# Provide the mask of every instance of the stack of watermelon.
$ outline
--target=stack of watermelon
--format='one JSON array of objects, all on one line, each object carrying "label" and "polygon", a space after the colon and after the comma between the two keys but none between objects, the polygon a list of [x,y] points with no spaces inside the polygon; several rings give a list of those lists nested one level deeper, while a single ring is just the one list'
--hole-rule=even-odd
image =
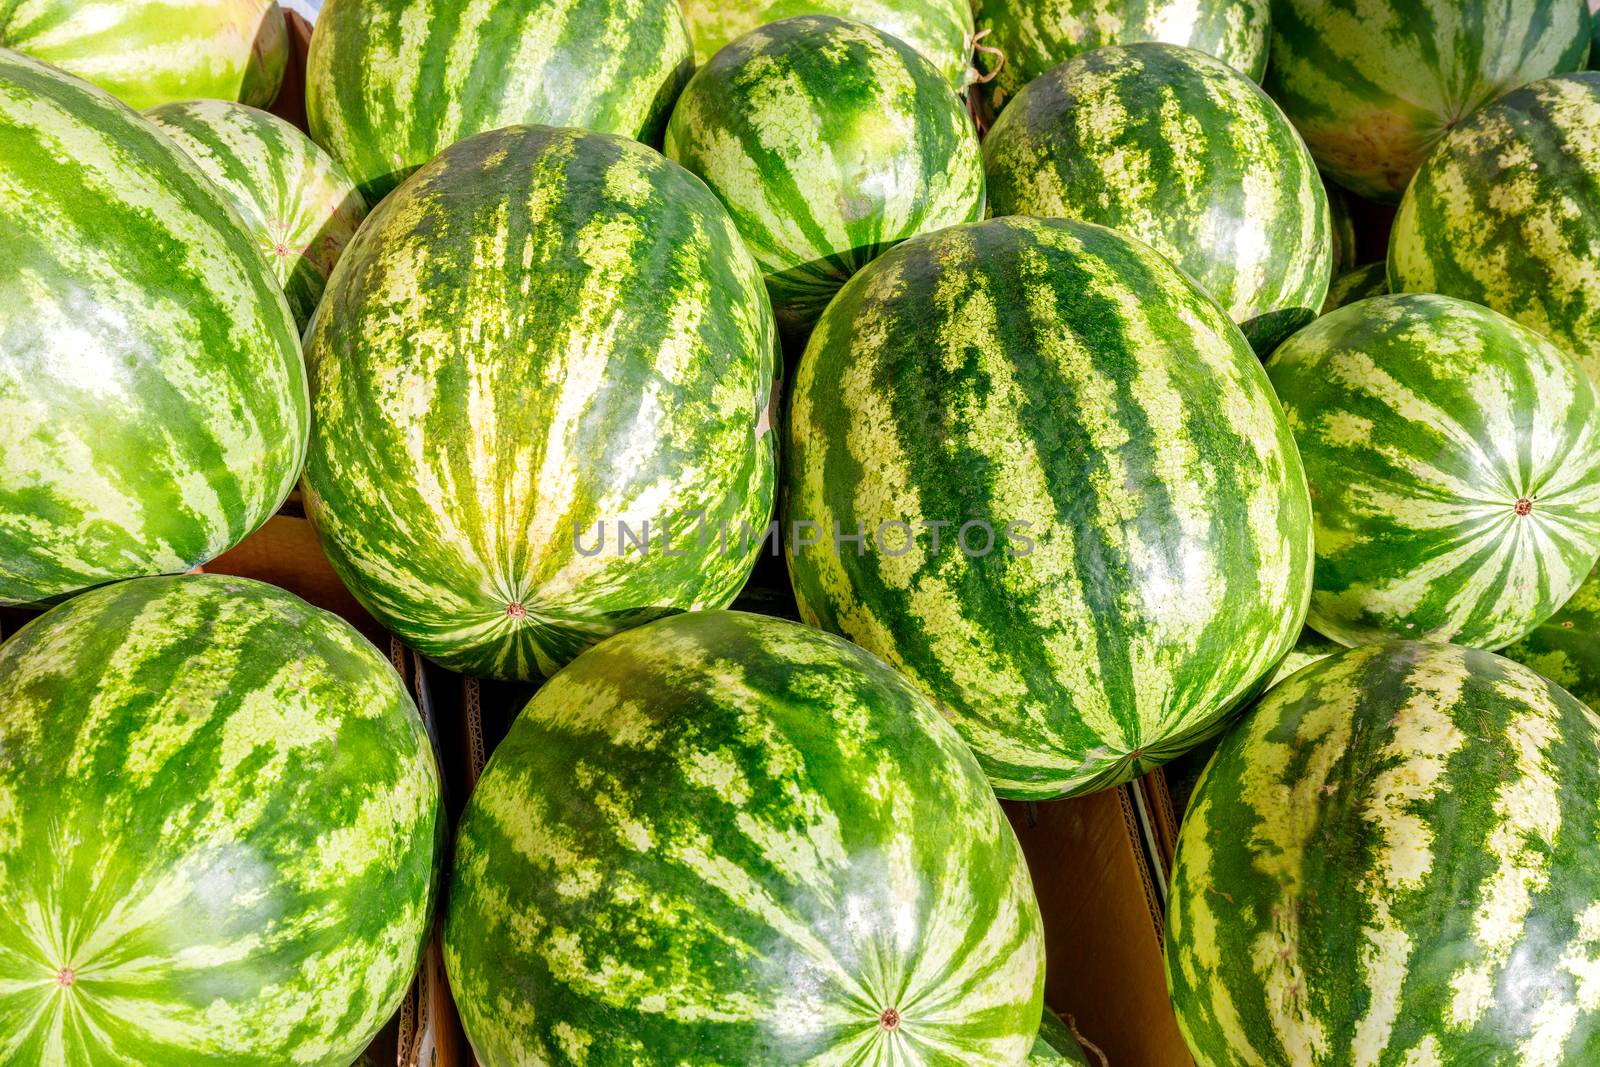
[{"label": "stack of watermelon", "polygon": [[[821,1063],[975,1067],[1084,1063],[1099,1053],[1043,1008],[1045,916],[997,797],[1066,803],[1179,758],[1210,759],[1193,790],[1172,878],[1166,959],[1174,1015],[1198,1065],[1590,1064],[1600,1059],[1600,837],[1595,832],[1600,675],[1600,73],[1586,73],[1596,24],[1582,0],[513,0],[325,0],[303,54],[275,0],[0,0],[0,605],[40,614],[0,648],[0,941],[0,1064],[350,1065],[398,1006],[440,906],[443,959],[481,1066],[786,1067]],[[276,587],[193,572],[249,537],[296,492],[332,570],[378,624],[442,668],[537,689],[467,800],[452,847],[430,737],[400,678],[356,630]]]}]

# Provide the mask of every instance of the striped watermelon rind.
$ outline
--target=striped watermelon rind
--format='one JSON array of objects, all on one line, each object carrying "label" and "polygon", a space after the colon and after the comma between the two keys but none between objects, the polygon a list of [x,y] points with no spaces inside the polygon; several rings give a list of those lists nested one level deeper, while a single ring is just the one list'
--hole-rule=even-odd
[{"label": "striped watermelon rind", "polygon": [[509,0],[489,4],[472,0],[326,0],[307,55],[306,108],[311,136],[345,166],[370,204],[376,203],[410,174],[453,143],[479,133],[518,124],[568,126],[621,134],[657,145],[675,99],[694,69],[689,40],[677,0]]},{"label": "striped watermelon rind", "polygon": [[881,662],[846,642],[785,621],[735,612],[697,612],[658,621],[597,644],[539,689],[492,756],[460,822],[444,936],[445,963],[467,1033],[482,1067],[611,1063],[666,1067],[684,1064],[917,1063],[931,1067],[1011,1067],[1022,1063],[1039,1025],[1043,970],[1042,926],[1021,850],[974,759],[934,706]]},{"label": "striped watermelon rind", "polygon": [[1359,5],[1350,0],[1274,0],[1272,15],[1271,61],[1264,84],[1300,130],[1322,169],[1352,192],[1374,199],[1395,203],[1440,138],[1485,105],[1518,85],[1553,74],[1580,69],[1588,50],[1589,20],[1582,4],[1562,0],[1510,0],[1494,4],[1462,3],[1458,0],[1409,0]]},{"label": "striped watermelon rind", "polygon": [[1592,708],[1600,707],[1600,567],[1596,567],[1558,611],[1521,639],[1503,650],[1503,655],[1527,666],[1559,685]]},{"label": "striped watermelon rind", "polygon": [[767,417],[776,357],[775,329],[759,272],[721,205],[703,184],[650,149],[619,136],[547,127],[513,127],[457,142],[378,206],[340,259],[306,339],[315,419],[304,484],[307,513],[334,568],[364,607],[412,647],[453,669],[489,677],[527,679],[550,673],[603,636],[672,611],[725,606],[737,594],[758,552],[773,506],[775,456]]},{"label": "striped watermelon rind", "polygon": [[[885,254],[848,283],[816,326],[792,382],[785,473],[786,529],[813,522],[822,542],[807,550],[787,543],[790,573],[802,617],[882,656],[945,706],[1003,797],[1037,800],[1110,787],[1167,760],[1216,729],[1288,651],[1300,629],[1310,585],[1310,503],[1293,441],[1257,359],[1227,316],[1158,252],[1112,230],[1068,220],[1013,216],[918,237]],[[864,541],[830,543],[834,530]]]},{"label": "striped watermelon rind", "polygon": [[43,614],[0,646],[0,895],[0,1060],[10,1064],[137,1064],[230,1067],[348,1064],[398,1009],[430,929],[444,818],[431,741],[394,667],[345,622],[261,582],[207,575],[137,579],[88,592]]},{"label": "striped watermelon rind", "polygon": [[1491,653],[1449,645],[1399,641],[1347,650],[1313,665],[1272,689],[1225,740],[1197,788],[1181,828],[1168,908],[1166,968],[1179,1026],[1200,1067],[1244,1067],[1263,1063],[1329,1067],[1359,1062],[1381,1067],[1483,1063],[1588,1064],[1600,1056],[1600,1026],[1586,977],[1600,937],[1600,890],[1592,876],[1600,851],[1593,801],[1600,792],[1596,714],[1527,668]]},{"label": "striped watermelon rind", "polygon": [[1278,348],[1266,367],[1295,434],[1314,502],[1317,554],[1309,623],[1347,646],[1392,637],[1430,638],[1493,649],[1518,639],[1559,607],[1594,565],[1600,546],[1600,396],[1581,369],[1553,344],[1490,309],[1441,296],[1408,294],[1369,298],[1325,315]]},{"label": "striped watermelon rind", "polygon": [[1545,79],[1513,91],[1469,118],[1449,134],[1421,168],[1401,204],[1391,235],[1388,269],[1394,291],[1439,292],[1489,306],[1550,337],[1578,359],[1590,376],[1600,380],[1600,210],[1600,75],[1586,72]]},{"label": "striped watermelon rind", "polygon": [[1055,1012],[1045,1009],[1038,1036],[1024,1067],[1089,1067],[1089,1061],[1073,1032]]},{"label": "striped watermelon rind", "polygon": [[684,90],[667,128],[664,152],[706,182],[727,206],[745,242],[764,272],[778,321],[793,332],[808,328],[845,280],[887,248],[909,236],[983,218],[985,200],[983,168],[977,136],[964,105],[935,68],[907,44],[866,24],[824,16],[799,16],[755,29],[720,51]]},{"label": "striped watermelon rind", "polygon": [[183,148],[227,196],[247,226],[282,287],[299,326],[303,329],[319,302],[329,273],[367,212],[365,203],[344,168],[300,131],[274,115],[240,104],[213,99],[170,103],[147,111],[147,116]]},{"label": "striped watermelon rind", "polygon": [[1359,265],[1357,259],[1357,240],[1351,208],[1349,195],[1337,184],[1324,180],[1324,188],[1329,206],[1332,248],[1333,274],[1336,278],[1356,269]]},{"label": "striped watermelon rind", "polygon": [[119,578],[188,570],[236,544],[277,509],[298,477],[308,432],[307,389],[295,324],[273,276],[215,186],[156,127],[99,89],[19,53],[0,49],[0,513],[0,604],[38,603]]},{"label": "striped watermelon rind", "polygon": [[1334,278],[1330,285],[1321,310],[1324,315],[1341,307],[1375,296],[1387,295],[1390,291],[1388,286],[1387,267],[1384,262],[1379,261],[1360,266]]},{"label": "striped watermelon rind", "polygon": [[1119,229],[1152,245],[1182,268],[1237,321],[1258,351],[1266,352],[1318,314],[1329,282],[1333,246],[1328,205],[1321,178],[1303,142],[1275,104],[1248,78],[1200,51],[1175,45],[1149,42],[1095,49],[1054,68],[1025,86],[996,122],[983,143],[992,214],[1071,217]]}]

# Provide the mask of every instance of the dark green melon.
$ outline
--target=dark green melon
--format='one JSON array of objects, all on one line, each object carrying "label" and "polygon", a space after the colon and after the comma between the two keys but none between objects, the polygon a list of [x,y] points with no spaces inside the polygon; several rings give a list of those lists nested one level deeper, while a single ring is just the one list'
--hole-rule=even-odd
[{"label": "dark green melon", "polygon": [[1089,1067],[1090,1062],[1077,1038],[1057,1014],[1046,1008],[1038,1036],[1024,1067]]}]

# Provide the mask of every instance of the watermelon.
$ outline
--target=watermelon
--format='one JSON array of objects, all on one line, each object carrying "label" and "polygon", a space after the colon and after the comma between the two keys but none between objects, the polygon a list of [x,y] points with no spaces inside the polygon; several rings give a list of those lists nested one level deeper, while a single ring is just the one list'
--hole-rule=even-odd
[{"label": "watermelon", "polygon": [[1588,1064],[1600,1061],[1600,1019],[1589,976],[1600,930],[1600,826],[1593,814],[1600,787],[1600,719],[1582,703],[1525,667],[1486,651],[1425,642],[1395,641],[1342,651],[1274,688],[1226,739],[1199,784],[1180,832],[1166,927],[1168,981],[1179,1025],[1199,1067],[1298,1067]]},{"label": "watermelon", "polygon": [[1336,309],[1370,297],[1389,293],[1386,264],[1380,261],[1361,266],[1338,276],[1330,284],[1321,313],[1326,314]]},{"label": "watermelon", "polygon": [[1324,188],[1328,201],[1331,227],[1333,274],[1336,278],[1357,268],[1357,242],[1349,195],[1338,185],[1324,181]]},{"label": "watermelon", "polygon": [[174,3],[168,0],[8,0],[0,3],[0,47],[23,51],[103,88],[135,108],[145,108],[194,97],[236,100],[263,107],[275,100],[291,52],[283,14],[276,0],[208,0],[202,3]]},{"label": "watermelon", "polygon": [[1595,564],[1600,542],[1600,392],[1571,359],[1537,334],[1486,308],[1442,296],[1406,294],[1370,298],[1326,314],[1279,348],[1266,367],[1294,431],[1314,501],[1317,554],[1309,621],[1318,631],[1348,646],[1395,636],[1438,639],[1493,649],[1518,639],[1559,608]]},{"label": "watermelon", "polygon": [[1116,231],[1078,221],[1011,216],[913,239],[885,254],[846,285],[814,330],[792,381],[786,466],[786,550],[797,603],[806,622],[845,635],[886,660],[946,707],[1002,797],[1042,800],[1115,785],[1173,757],[1215,729],[1290,649],[1303,621],[1311,568],[1310,502],[1293,440],[1257,358],[1226,315],[1159,252]]},{"label": "watermelon", "polygon": [[736,612],[702,612],[674,616],[617,636],[589,650],[538,690],[494,753],[461,818],[444,933],[444,960],[466,1032],[483,1067],[857,1064],[933,1067],[1019,1067],[1039,1028],[1044,960],[1041,919],[1020,847],[974,759],[935,707],[885,665],[849,643],[786,621]]},{"label": "watermelon", "polygon": [[377,202],[412,172],[458,140],[506,126],[539,123],[617,133],[655,143],[693,66],[688,36],[676,0],[326,0],[307,57],[306,108],[311,136],[345,166],[370,204]]},{"label": "watermelon", "polygon": [[761,25],[800,15],[828,15],[869,24],[913,46],[957,89],[964,89],[975,72],[971,66],[975,15],[968,0],[681,0],[684,17],[693,45],[697,66],[704,67],[728,43]]},{"label": "watermelon", "polygon": [[90,591],[42,615],[0,647],[0,900],[0,1063],[54,1065],[137,1064],[147,1067],[342,1067],[353,1060],[401,1004],[430,928],[444,823],[439,780],[428,735],[397,673],[350,625],[273,586],[210,575],[137,579]]},{"label": "watermelon", "polygon": [[1600,567],[1596,568],[1557,612],[1503,652],[1505,656],[1532,668],[1558,684],[1593,708],[1600,707]]},{"label": "watermelon", "polygon": [[1046,1008],[1038,1036],[1024,1067],[1089,1067],[1089,1061],[1076,1037],[1058,1015]]},{"label": "watermelon", "polygon": [[270,270],[213,184],[156,127],[99,89],[19,53],[0,50],[0,605],[43,601],[119,578],[187,570],[236,544],[277,509],[297,479],[308,433],[307,388],[294,321]]},{"label": "watermelon", "polygon": [[666,131],[665,154],[704,180],[723,201],[764,273],[779,322],[792,332],[808,328],[841,285],[886,248],[912,235],[982,218],[984,209],[983,169],[976,132],[962,103],[941,74],[909,45],[865,24],[824,16],[802,16],[761,27],[721,51],[685,88]]},{"label": "watermelon", "polygon": [[1533,79],[1581,68],[1587,55],[1590,26],[1583,4],[1567,0],[1501,0],[1495,3],[1464,3],[1460,0],[1275,0],[1272,6],[1272,59],[1264,84],[1301,131],[1318,163],[1333,179],[1362,196],[1395,203],[1438,140],[1494,98]]},{"label": "watermelon", "polygon": [[329,273],[366,213],[365,204],[346,171],[303,133],[278,117],[241,104],[210,99],[166,104],[148,111],[146,115],[179,144],[220,188],[241,216],[284,290],[300,327],[304,328],[321,297]]},{"label": "watermelon", "polygon": [[1274,103],[1249,79],[1204,53],[1180,46],[1148,42],[1098,48],[1062,64],[1026,85],[996,122],[983,144],[992,213],[1070,217],[1109,226],[1146,241],[1181,267],[1233,317],[1259,352],[1265,352],[1316,316],[1325,296],[1331,272],[1332,235],[1324,186],[1302,141]]},{"label": "watermelon", "polygon": [[1389,250],[1389,280],[1394,291],[1440,292],[1490,306],[1553,339],[1578,359],[1591,376],[1600,378],[1600,73],[1585,72],[1543,80],[1517,90],[1481,111],[1451,133],[1418,173],[1397,214]]},{"label": "watermelon", "polygon": [[978,88],[983,112],[991,119],[1000,113],[1027,83],[1076,55],[1107,45],[1157,41],[1194,48],[1216,57],[1258,82],[1266,66],[1270,0],[984,0],[976,24],[980,45],[977,62],[982,74]]},{"label": "watermelon", "polygon": [[333,566],[363,606],[412,647],[453,669],[494,678],[528,679],[552,672],[596,639],[671,611],[726,604],[736,595],[760,549],[773,504],[775,458],[768,414],[776,356],[775,329],[759,273],[722,206],[702,183],[652,150],[620,136],[544,127],[513,127],[458,141],[376,208],[341,258],[306,338],[315,419],[304,484],[307,513]]}]

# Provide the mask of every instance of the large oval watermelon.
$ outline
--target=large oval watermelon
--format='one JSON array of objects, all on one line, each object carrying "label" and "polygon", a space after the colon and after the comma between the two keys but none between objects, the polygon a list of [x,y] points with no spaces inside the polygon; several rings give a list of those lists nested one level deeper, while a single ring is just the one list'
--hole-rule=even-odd
[{"label": "large oval watermelon", "polygon": [[1228,317],[1160,253],[1115,231],[1079,222],[1013,216],[913,239],[886,254],[848,283],[817,325],[793,380],[786,463],[787,551],[797,602],[806,621],[843,634],[883,657],[946,706],[1003,797],[1044,799],[1114,785],[1175,756],[1210,731],[1286,654],[1300,628],[1311,581],[1310,502],[1293,440],[1257,359]]},{"label": "large oval watermelon", "polygon": [[1195,792],[1180,834],[1168,913],[1166,967],[1178,1022],[1199,1067],[1350,1067],[1591,1064],[1600,1061],[1600,1017],[1589,977],[1600,933],[1600,834],[1594,812],[1600,789],[1600,718],[1573,697],[1518,664],[1484,651],[1420,642],[1395,642],[1342,651],[1274,688],[1224,742]]},{"label": "large oval watermelon", "polygon": [[347,168],[370,203],[376,203],[410,173],[455,142],[478,133],[517,124],[540,123],[618,133],[657,143],[676,97],[693,72],[689,40],[676,0],[329,0],[321,10],[307,59],[306,108],[311,135]]},{"label": "large oval watermelon", "polygon": [[167,0],[14,0],[0,4],[0,46],[25,52],[102,87],[137,109],[190,98],[229,99],[265,107],[275,99],[283,78],[290,50],[283,14],[276,0],[212,0],[178,3]]},{"label": "large oval watermelon", "polygon": [[775,331],[760,274],[724,210],[702,183],[652,150],[619,136],[539,127],[514,127],[458,142],[377,207],[337,266],[306,340],[315,425],[304,482],[307,509],[332,564],[359,600],[386,626],[421,652],[467,673],[524,679],[551,671],[601,636],[671,611],[729,603],[750,570],[772,510],[775,458],[767,414],[775,365]]},{"label": "large oval watermelon", "polygon": [[0,50],[0,603],[37,602],[122,577],[188,570],[234,545],[278,508],[297,478],[308,432],[306,384],[294,322],[270,270],[213,184],[155,127],[99,89],[17,53]]},{"label": "large oval watermelon", "polygon": [[1316,316],[1323,302],[1331,273],[1332,233],[1323,183],[1303,142],[1273,102],[1251,81],[1223,63],[1192,48],[1149,42],[1099,48],[1052,69],[1026,86],[992,127],[983,146],[992,213],[1071,217],[1119,229],[1152,245],[1186,271],[1239,323],[1257,351],[1265,352]]},{"label": "large oval watermelon", "polygon": [[824,16],[802,16],[761,27],[721,51],[685,88],[666,131],[665,153],[704,180],[724,202],[764,273],[779,321],[795,332],[808,328],[845,280],[891,245],[916,234],[982,218],[984,210],[983,170],[976,132],[961,100],[933,67],[905,43],[865,24]]},{"label": "large oval watermelon", "polygon": [[1264,83],[1301,131],[1318,163],[1336,180],[1361,195],[1391,202],[1398,200],[1417,169],[1440,138],[1494,98],[1530,80],[1581,68],[1588,51],[1589,17],[1582,3],[1571,0],[1499,0],[1489,3],[1450,0],[1274,0],[1272,14],[1271,63]]},{"label": "large oval watermelon", "polygon": [[349,625],[277,588],[242,579],[196,576],[140,579],[91,591],[44,614],[0,647],[0,900],[0,1062],[19,1065],[139,1064],[143,1067],[345,1067],[399,1007],[432,924],[436,871],[442,851],[443,810],[430,740],[394,668]]},{"label": "large oval watermelon", "polygon": [[1600,73],[1586,72],[1543,80],[1519,89],[1479,112],[1451,133],[1422,167],[1402,203],[1390,236],[1389,282],[1396,291],[1441,292],[1490,306],[1557,341],[1600,381]]},{"label": "large oval watermelon", "polygon": [[1560,609],[1523,638],[1504,649],[1503,655],[1532,668],[1558,684],[1593,708],[1600,707],[1600,567],[1596,567]]},{"label": "large oval watermelon", "polygon": [[976,25],[979,38],[978,67],[984,72],[978,88],[987,115],[995,117],[1026,84],[1073,56],[1107,45],[1154,41],[1191,47],[1215,56],[1258,82],[1266,65],[1270,0],[983,0]]},{"label": "large oval watermelon", "polygon": [[1309,621],[1318,630],[1350,646],[1391,636],[1440,639],[1492,649],[1516,640],[1562,605],[1600,556],[1600,393],[1581,369],[1554,345],[1492,310],[1446,297],[1413,294],[1374,297],[1331,312],[1284,343],[1266,366],[1295,433],[1314,502],[1317,554]]},{"label": "large oval watermelon", "polygon": [[863,22],[894,36],[915,48],[957,89],[963,89],[974,73],[971,63],[974,30],[972,5],[966,0],[681,0],[684,16],[693,43],[697,65],[704,67],[728,43],[761,25],[800,15],[828,15]]},{"label": "large oval watermelon", "polygon": [[491,759],[460,822],[443,943],[450,982],[469,1037],[482,1067],[725,1064],[760,1067],[824,1064],[1015,1067],[1023,1062],[1039,1025],[1044,960],[1041,920],[1021,850],[972,756],[935,707],[885,665],[848,643],[786,621],[734,612],[700,612],[674,617],[622,634],[588,651],[537,691]]},{"label": "large oval watermelon", "polygon": [[146,115],[172,137],[223,191],[245,222],[282,286],[298,324],[303,328],[320,300],[329,273],[367,212],[364,202],[345,169],[297,129],[274,115],[240,104],[212,99],[170,103],[150,110]]}]

